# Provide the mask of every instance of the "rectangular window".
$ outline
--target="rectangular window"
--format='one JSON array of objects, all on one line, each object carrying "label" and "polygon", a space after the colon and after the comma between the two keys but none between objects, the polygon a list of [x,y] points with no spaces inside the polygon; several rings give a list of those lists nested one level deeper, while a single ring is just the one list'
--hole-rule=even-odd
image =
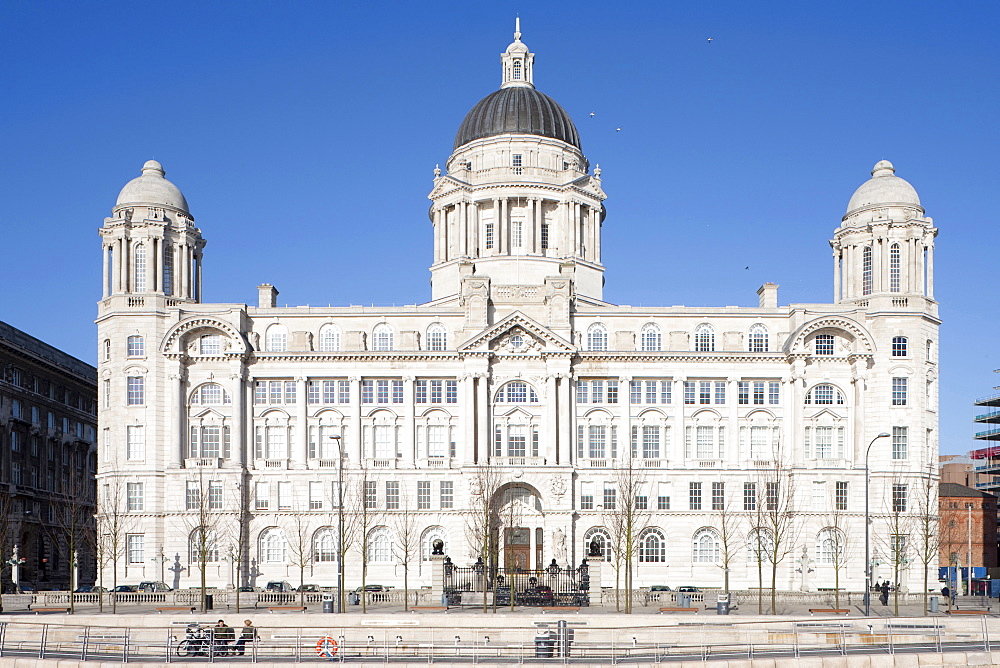
[{"label": "rectangular window", "polygon": [[[510,225],[511,249],[523,249],[523,220],[510,220]],[[520,173],[517,169],[514,172]]]},{"label": "rectangular window", "polygon": [[267,404],[267,381],[256,381],[254,385],[254,404],[258,405]]},{"label": "rectangular window", "polygon": [[292,509],[292,482],[277,482],[277,508],[279,511]]},{"label": "rectangular window", "polygon": [[269,510],[270,492],[269,483],[265,482],[257,482],[255,485],[255,510]]},{"label": "rectangular window", "polygon": [[591,394],[592,399],[591,400],[592,403],[604,403],[604,382],[599,380],[594,380],[591,384],[592,393]]},{"label": "rectangular window", "polygon": [[670,496],[661,494],[657,498],[657,510],[670,510]]},{"label": "rectangular window", "polygon": [[385,487],[386,510],[398,510],[400,506],[400,485],[399,481],[387,481]]},{"label": "rectangular window", "polygon": [[127,338],[127,356],[131,358],[138,357],[144,357],[144,339],[142,336],[134,335]]},{"label": "rectangular window", "polygon": [[766,509],[769,511],[773,511],[778,510],[779,502],[779,483],[775,482],[766,482]]},{"label": "rectangular window", "polygon": [[417,510],[429,510],[431,506],[431,481],[418,481],[417,486]]},{"label": "rectangular window", "polygon": [[364,481],[364,504],[366,509],[373,509],[377,508],[377,481]]},{"label": "rectangular window", "polygon": [[374,403],[374,381],[368,380],[364,380],[361,384],[361,404],[370,404]]},{"label": "rectangular window", "polygon": [[197,481],[188,481],[186,484],[186,489],[185,504],[186,510],[199,510],[201,503],[201,487]]},{"label": "rectangular window", "polygon": [[725,510],[725,483],[721,482],[712,482],[712,510]]},{"label": "rectangular window", "polygon": [[442,403],[443,396],[442,392],[443,388],[443,383],[439,380],[432,380],[430,383],[430,402],[433,404],[438,404]]},{"label": "rectangular window", "polygon": [[485,245],[486,249],[494,249],[494,224],[491,222],[485,222]]},{"label": "rectangular window", "polygon": [[723,381],[717,381],[714,383],[715,393],[715,404],[726,404],[726,383]]},{"label": "rectangular window", "polygon": [[283,381],[269,381],[268,385],[269,387],[268,402],[271,404],[279,404],[283,403]]},{"label": "rectangular window", "polygon": [[[512,154],[512,166],[514,174],[518,175],[522,174],[523,170],[523,158],[522,154]],[[520,78],[519,76],[515,78]]]},{"label": "rectangular window", "polygon": [[891,352],[892,357],[907,357],[907,341],[906,337],[895,337],[892,339]]},{"label": "rectangular window", "polygon": [[336,403],[336,394],[337,386],[336,381],[322,381],[322,403],[327,405]]},{"label": "rectangular window", "polygon": [[541,248],[546,251],[549,247],[549,225],[547,222],[543,222],[541,226]]},{"label": "rectangular window", "polygon": [[316,381],[310,381],[307,385],[307,403],[311,405],[320,404],[320,395],[321,383]]},{"label": "rectangular window", "polygon": [[844,511],[848,510],[848,482],[844,481],[837,481],[835,488],[835,509],[838,511]]},{"label": "rectangular window", "polygon": [[737,384],[738,395],[737,396],[739,405],[745,405],[749,404],[750,383],[746,381],[739,381]]},{"label": "rectangular window", "polygon": [[907,511],[907,504],[908,486],[905,484],[894,484],[892,488],[892,511],[895,513],[902,513]]},{"label": "rectangular window", "polygon": [[451,481],[441,481],[439,486],[440,500],[440,505],[441,509],[450,509],[454,507],[454,483]]},{"label": "rectangular window", "polygon": [[660,448],[660,428],[657,426],[642,426],[643,448],[643,458],[648,459],[659,459],[661,451]]},{"label": "rectangular window", "polygon": [[641,404],[642,390],[642,385],[641,381],[630,381],[630,404]]},{"label": "rectangular window", "polygon": [[342,404],[346,404],[350,403],[350,380],[338,380],[338,402]]},{"label": "rectangular window", "polygon": [[665,381],[661,381],[661,404],[672,404],[672,381]]},{"label": "rectangular window", "polygon": [[743,505],[744,511],[755,511],[757,508],[757,500],[756,483],[750,482],[745,482],[743,490]]},{"label": "rectangular window", "polygon": [[129,376],[127,379],[127,405],[144,405],[144,377],[140,376]]},{"label": "rectangular window", "polygon": [[126,427],[126,460],[139,461],[144,459],[144,426],[140,425],[131,425]]},{"label": "rectangular window", "polygon": [[606,426],[589,426],[589,458],[604,458],[607,456],[606,445]]},{"label": "rectangular window", "polygon": [[142,564],[145,562],[144,555],[144,534],[127,534],[126,541],[127,563],[132,564]]},{"label": "rectangular window", "polygon": [[698,426],[696,429],[696,459],[714,459],[714,444],[715,428],[708,426]]},{"label": "rectangular window", "polygon": [[310,481],[308,490],[309,496],[309,510],[323,510],[325,505],[325,487],[324,483],[316,481]]},{"label": "rectangular window", "polygon": [[752,400],[754,405],[764,405],[764,397],[765,383],[762,381],[753,381],[753,391]]},{"label": "rectangular window", "polygon": [[580,508],[583,510],[594,510],[594,487],[595,483],[591,482],[582,482],[581,485]]},{"label": "rectangular window", "polygon": [[640,493],[635,495],[634,506],[636,510],[648,510],[648,496],[644,494]]},{"label": "rectangular window", "polygon": [[657,403],[658,387],[657,381],[645,381],[645,403],[649,404],[653,404]]},{"label": "rectangular window", "polygon": [[144,511],[144,504],[143,483],[127,483],[126,489],[127,501],[127,511]]},{"label": "rectangular window", "polygon": [[689,485],[689,510],[702,510],[702,483],[698,482],[691,482]]},{"label": "rectangular window", "polygon": [[830,334],[817,334],[815,338],[815,354],[827,356],[834,355],[834,336]]},{"label": "rectangular window", "polygon": [[698,386],[698,403],[703,405],[711,403],[712,393],[712,383],[708,381],[699,381]]},{"label": "rectangular window", "polygon": [[618,380],[608,380],[606,383],[606,399],[608,404],[618,404]]},{"label": "rectangular window", "polygon": [[417,380],[415,383],[415,395],[414,402],[417,404],[425,404],[428,400],[428,392],[427,394],[428,381],[424,380]]},{"label": "rectangular window", "polygon": [[447,404],[457,404],[458,390],[457,392],[458,381],[454,380],[445,381],[445,399]]},{"label": "rectangular window", "polygon": [[208,508],[211,510],[221,510],[223,507],[223,489],[221,481],[210,481],[208,487]]},{"label": "rectangular window", "polygon": [[892,427],[892,460],[903,460],[908,459],[908,427]]},{"label": "rectangular window", "polygon": [[603,491],[603,506],[605,510],[611,510],[616,509],[617,499],[617,490],[612,487],[605,487]]},{"label": "rectangular window", "polygon": [[696,384],[692,381],[684,381],[683,385],[684,395],[684,404],[696,404]]},{"label": "rectangular window", "polygon": [[892,406],[903,406],[907,405],[907,383],[908,379],[905,377],[894,377],[892,380]]},{"label": "rectangular window", "polygon": [[296,401],[296,385],[295,381],[284,381],[284,402],[287,404],[294,404]]},{"label": "rectangular window", "polygon": [[768,384],[769,387],[768,400],[769,405],[778,405],[780,402],[780,382],[776,381],[770,381]]},{"label": "rectangular window", "polygon": [[[392,403],[397,404],[401,404],[404,402],[403,391],[403,382],[400,380],[392,380]],[[438,383],[441,381],[433,381]],[[436,402],[440,404],[440,401]]]}]

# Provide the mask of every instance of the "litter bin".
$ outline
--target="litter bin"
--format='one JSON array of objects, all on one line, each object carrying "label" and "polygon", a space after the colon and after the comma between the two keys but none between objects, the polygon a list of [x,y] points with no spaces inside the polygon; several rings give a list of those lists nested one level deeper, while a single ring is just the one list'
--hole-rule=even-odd
[{"label": "litter bin", "polygon": [[540,631],[536,633],[534,640],[535,646],[535,658],[554,658],[555,640],[548,631]]},{"label": "litter bin", "polygon": [[939,613],[939,600],[938,596],[929,596],[929,612],[935,613]]},{"label": "litter bin", "polygon": [[677,593],[677,600],[680,607],[687,608],[691,607],[691,597],[690,593]]},{"label": "litter bin", "polygon": [[360,605],[360,596],[358,592],[350,592],[348,595],[349,604],[354,605]]},{"label": "litter bin", "polygon": [[323,594],[322,599],[322,613],[334,613],[334,598],[332,594]]},{"label": "litter bin", "polygon": [[205,610],[214,610],[214,598],[213,594],[205,594]]},{"label": "litter bin", "polygon": [[717,596],[717,615],[728,615],[730,610],[730,602],[728,594],[722,594]]}]

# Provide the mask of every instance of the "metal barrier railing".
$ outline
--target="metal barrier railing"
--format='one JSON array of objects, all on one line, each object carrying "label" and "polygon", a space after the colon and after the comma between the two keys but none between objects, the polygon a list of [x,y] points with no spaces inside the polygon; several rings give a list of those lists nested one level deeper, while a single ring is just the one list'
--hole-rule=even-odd
[{"label": "metal barrier railing", "polygon": [[680,660],[779,658],[870,653],[988,651],[999,620],[985,617],[980,619],[948,620],[937,618],[849,618],[714,624],[667,626],[598,627],[583,621],[556,620],[512,627],[486,628],[458,621],[448,626],[259,628],[259,639],[238,645],[234,639],[224,643],[208,629],[203,633],[187,633],[184,625],[118,628],[14,621],[0,623],[0,656],[38,659],[119,662],[226,661],[241,649],[243,662],[298,662],[319,657],[336,661],[423,662],[532,662],[536,660],[606,663],[655,663]]}]

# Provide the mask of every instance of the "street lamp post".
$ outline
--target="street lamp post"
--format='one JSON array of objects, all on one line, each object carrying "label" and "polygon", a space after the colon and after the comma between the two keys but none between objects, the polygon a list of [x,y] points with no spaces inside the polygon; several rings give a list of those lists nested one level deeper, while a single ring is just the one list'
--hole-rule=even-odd
[{"label": "street lamp post", "polygon": [[887,438],[891,436],[888,432],[882,432],[873,438],[866,449],[865,460],[865,590],[864,594],[865,612],[865,616],[870,616],[871,600],[870,601],[872,573],[870,553],[870,512],[869,503],[870,499],[869,480],[870,471],[869,466],[869,457],[871,448],[875,441],[881,438]]},{"label": "street lamp post", "polygon": [[337,444],[338,479],[337,490],[338,522],[337,557],[337,578],[338,585],[337,589],[338,603],[337,609],[338,613],[344,613],[344,590],[343,552],[344,530],[343,497],[343,454],[342,437],[339,433],[328,437]]}]

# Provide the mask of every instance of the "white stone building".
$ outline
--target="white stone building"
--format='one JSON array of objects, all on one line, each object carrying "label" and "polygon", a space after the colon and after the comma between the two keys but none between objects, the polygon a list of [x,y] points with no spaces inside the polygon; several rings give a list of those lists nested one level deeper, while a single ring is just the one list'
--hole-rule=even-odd
[{"label": "white stone building", "polygon": [[[201,303],[201,266],[205,243],[183,196],[153,160],[125,187],[101,229],[105,280],[99,310],[100,487],[104,512],[123,516],[123,550],[117,560],[120,583],[161,578],[187,588],[200,579],[188,540],[207,506],[218,538],[207,576],[213,586],[299,579],[295,522],[308,527],[306,582],[335,584],[337,441],[342,436],[347,494],[364,471],[381,517],[371,531],[369,582],[401,585],[403,572],[395,553],[397,508],[416,511],[422,548],[411,565],[411,583],[429,585],[428,542],[441,536],[456,564],[474,562],[479,550],[466,539],[468,509],[475,468],[489,462],[505,480],[496,502],[511,520],[498,538],[501,562],[537,566],[580,562],[592,537],[607,536],[611,505],[623,505],[615,486],[623,466],[642,472],[636,503],[644,523],[636,555],[636,584],[722,585],[721,554],[735,552],[728,571],[734,588],[756,585],[757,565],[746,545],[774,483],[795,512],[779,571],[779,588],[833,587],[836,545],[843,547],[842,587],[863,586],[865,451],[878,434],[871,451],[872,550],[878,579],[891,578],[891,533],[910,534],[900,577],[912,587],[921,580],[915,533],[922,481],[936,476],[938,307],[933,297],[934,228],[912,187],[882,160],[854,194],[832,239],[834,302],[779,306],[778,285],[761,286],[759,308],[630,307],[604,302],[601,233],[605,213],[599,169],[591,169],[568,113],[532,85],[534,58],[517,34],[502,57],[502,86],[473,107],[458,130],[453,152],[430,192],[433,249],[431,302],[405,307],[277,307],[272,285],[259,286],[259,304]],[[238,551],[240,489],[248,511],[246,550]],[[347,559],[347,586],[361,584],[357,548]],[[732,543],[719,539],[723,515],[735,522]]]}]

